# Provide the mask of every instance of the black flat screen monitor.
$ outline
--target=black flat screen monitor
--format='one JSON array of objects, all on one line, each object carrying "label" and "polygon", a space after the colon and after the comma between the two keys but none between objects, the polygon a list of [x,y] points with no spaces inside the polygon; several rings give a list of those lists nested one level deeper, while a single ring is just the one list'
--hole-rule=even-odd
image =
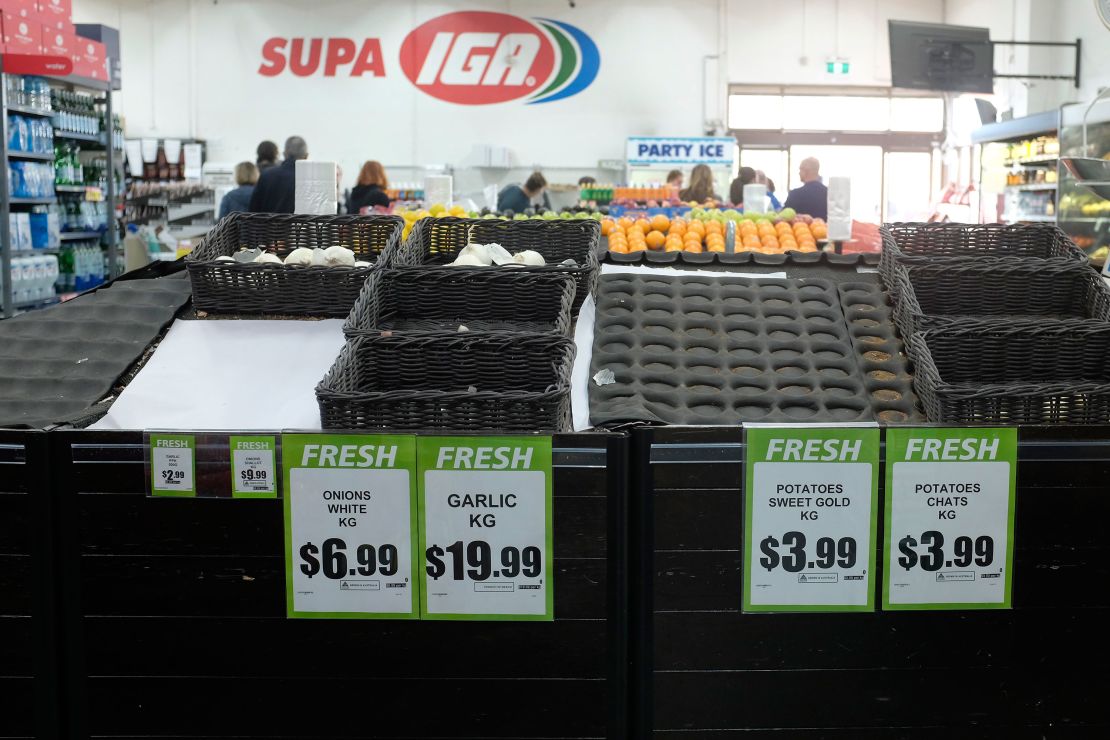
[{"label": "black flat screen monitor", "polygon": [[896,88],[907,88],[939,91],[993,93],[993,49],[987,28],[969,27],[890,20],[889,28],[892,86]]}]

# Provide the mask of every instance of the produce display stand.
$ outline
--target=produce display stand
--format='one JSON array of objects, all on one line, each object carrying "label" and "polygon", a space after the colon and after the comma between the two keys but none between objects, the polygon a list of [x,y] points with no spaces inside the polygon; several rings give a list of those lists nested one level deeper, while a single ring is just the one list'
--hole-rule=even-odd
[{"label": "produce display stand", "polygon": [[906,612],[741,614],[744,443],[740,428],[641,428],[632,433],[630,620],[635,627],[632,737],[733,738],[1041,738],[1105,737],[1110,730],[1110,715],[1103,700],[1110,683],[1104,672],[1091,670],[1110,658],[1110,648],[1100,637],[1110,612],[1105,521],[1110,509],[1105,483],[1110,472],[1110,427],[1026,427],[1019,430],[1012,610]]},{"label": "produce display stand", "polygon": [[40,475],[47,465],[46,433],[31,431],[0,431],[0,667],[0,737],[52,737],[58,734],[57,656],[53,540],[51,529],[51,500]]},{"label": "produce display stand", "polygon": [[62,692],[71,715],[70,736],[475,738],[622,737],[625,706],[624,525],[627,437],[614,434],[557,435],[553,441],[555,622],[480,622],[286,619],[282,500],[164,499],[146,496],[143,433],[71,430],[51,432],[52,495],[57,504],[64,645]]}]

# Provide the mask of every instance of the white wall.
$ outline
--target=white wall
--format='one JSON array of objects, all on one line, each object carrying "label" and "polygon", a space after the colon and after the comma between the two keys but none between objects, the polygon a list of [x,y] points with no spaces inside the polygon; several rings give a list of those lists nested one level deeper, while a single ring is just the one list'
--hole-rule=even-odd
[{"label": "white wall", "polygon": [[[440,163],[465,164],[477,144],[510,147],[520,168],[563,166],[566,181],[596,170],[598,159],[623,159],[627,135],[701,135],[702,54],[714,54],[718,46],[718,0],[579,1],[575,10],[564,0],[508,1],[472,0],[463,7],[449,2],[360,3],[347,0],[219,0],[75,0],[75,18],[80,22],[102,22],[120,28],[124,87],[120,99],[128,136],[195,136],[209,141],[209,159],[232,162],[251,158],[260,139],[282,140],[293,133],[307,138],[313,159],[339,161],[349,182],[363,160],[374,158],[393,166]],[[496,11],[562,20],[583,28],[600,47],[601,67],[595,83],[577,96],[546,104],[451,105],[432,98],[413,87],[399,68],[398,53],[403,38],[421,23],[440,14],[460,9]],[[381,38],[386,77],[261,76],[257,74],[263,42],[272,36]],[[496,182],[514,173],[488,172],[483,179]]]},{"label": "white wall", "polygon": [[[944,0],[783,0],[774,4],[762,0],[728,0],[728,56],[730,82],[737,84],[765,84],[889,86],[891,81],[887,22],[891,19],[940,23],[944,14]],[[825,66],[826,59],[837,57],[850,59],[850,74],[828,75]]]}]

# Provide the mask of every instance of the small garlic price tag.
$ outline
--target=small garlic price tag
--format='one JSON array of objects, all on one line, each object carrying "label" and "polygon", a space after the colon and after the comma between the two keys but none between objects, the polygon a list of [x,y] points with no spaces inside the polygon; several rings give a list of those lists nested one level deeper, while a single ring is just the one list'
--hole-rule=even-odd
[{"label": "small garlic price tag", "polygon": [[232,492],[233,498],[277,498],[275,454],[276,448],[275,436],[266,436],[230,436],[229,443],[231,458]]},{"label": "small garlic price tag", "polygon": [[195,485],[195,451],[196,447],[194,435],[178,434],[163,434],[151,433],[149,437],[149,463],[152,496],[191,497],[196,496]]}]

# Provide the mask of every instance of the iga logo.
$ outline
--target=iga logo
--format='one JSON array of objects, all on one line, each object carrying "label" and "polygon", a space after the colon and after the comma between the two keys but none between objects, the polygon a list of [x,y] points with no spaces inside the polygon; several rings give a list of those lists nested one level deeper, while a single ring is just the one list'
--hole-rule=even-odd
[{"label": "iga logo", "polygon": [[400,53],[401,66],[407,78],[422,91],[445,102],[473,105],[505,102],[531,96],[530,104],[555,101],[577,94],[590,85],[599,72],[600,56],[596,44],[583,31],[567,23],[546,19],[530,20],[502,13],[464,10],[439,16],[414,29],[403,41]]}]

